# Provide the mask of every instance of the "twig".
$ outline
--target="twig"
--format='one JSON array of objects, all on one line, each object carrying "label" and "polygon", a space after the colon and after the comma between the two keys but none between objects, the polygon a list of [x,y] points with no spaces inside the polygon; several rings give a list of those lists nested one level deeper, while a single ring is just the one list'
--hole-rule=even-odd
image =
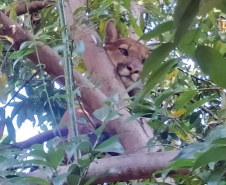
[{"label": "twig", "polygon": [[158,144],[152,144],[150,145],[146,145],[145,147],[141,147],[128,154],[129,155],[134,154],[139,151],[145,148],[150,147],[154,147],[161,146],[159,147],[165,146],[172,147],[178,149],[178,150],[182,149],[177,146],[175,146],[168,144],[160,144],[162,145]]},{"label": "twig", "polygon": [[142,129],[147,137],[150,138],[146,131],[144,127],[144,121],[143,123],[144,118],[140,118],[139,121],[137,118],[137,120],[142,128]]},{"label": "twig", "polygon": [[177,67],[177,69],[186,74],[191,76],[192,77],[196,79],[204,82],[216,87],[216,85],[211,82],[200,78],[184,70],[179,67]]},{"label": "twig", "polygon": [[92,125],[95,130],[96,128],[94,124],[87,114],[83,107],[79,98],[77,94],[76,97],[78,101],[79,105],[87,119]]},{"label": "twig", "polygon": [[25,82],[18,90],[6,104],[4,107],[5,109],[11,102],[18,94],[29,82],[30,84],[30,82],[40,71],[40,69],[39,69],[26,81]]},{"label": "twig", "polygon": [[[202,106],[199,107],[204,111],[204,112],[209,114],[210,116],[214,116],[214,120],[215,118],[217,121],[218,118],[217,117],[213,112],[206,108]],[[191,103],[195,103],[195,101],[194,100],[190,100]]]},{"label": "twig", "polygon": [[206,91],[210,90],[217,91],[221,91],[221,88],[215,87],[213,88],[206,88],[194,89],[197,91]]}]

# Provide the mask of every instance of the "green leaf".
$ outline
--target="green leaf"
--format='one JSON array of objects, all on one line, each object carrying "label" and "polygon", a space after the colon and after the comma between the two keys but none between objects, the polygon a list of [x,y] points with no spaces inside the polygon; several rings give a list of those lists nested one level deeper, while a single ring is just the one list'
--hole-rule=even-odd
[{"label": "green leaf", "polygon": [[3,48],[3,44],[1,40],[0,42],[0,56],[2,56]]},{"label": "green leaf", "polygon": [[135,113],[147,115],[152,114],[156,109],[157,108],[153,105],[154,106],[150,105],[148,105],[140,104],[140,103],[136,105],[136,107],[133,112]]},{"label": "green leaf", "polygon": [[11,59],[17,59],[24,56],[28,55],[34,52],[36,50],[32,48],[30,49],[28,49],[26,48],[21,50],[15,51],[8,57]]},{"label": "green leaf", "polygon": [[226,146],[222,146],[224,147],[214,147],[209,150],[206,152],[200,155],[195,162],[194,167],[193,165],[193,170],[194,170],[200,167],[208,164],[212,162],[216,162],[222,160],[226,160]]},{"label": "green leaf", "polygon": [[195,53],[197,62],[200,66],[201,70],[206,74],[209,75],[211,80],[218,85],[224,88],[226,88],[226,72],[225,74],[226,68],[226,61],[222,55],[215,49],[207,46],[198,46]]},{"label": "green leaf", "polygon": [[194,90],[190,90],[192,91],[186,91],[180,94],[180,96],[176,99],[175,106],[175,110],[179,110],[180,109],[189,101],[196,95],[198,94],[198,92]]},{"label": "green leaf", "polygon": [[94,151],[103,152],[115,152],[121,154],[125,153],[124,152],[124,150],[121,144],[119,143],[118,138],[119,136],[117,135],[115,136],[114,136],[103,142],[94,149]]},{"label": "green leaf", "polygon": [[221,10],[222,12],[226,13],[226,1],[222,0],[220,4],[218,4],[218,6],[216,8]]},{"label": "green leaf", "polygon": [[81,141],[78,145],[78,149],[82,152],[89,153],[90,152],[92,147],[90,142],[86,141],[82,142]]},{"label": "green leaf", "polygon": [[[29,44],[30,45],[35,41],[26,41],[24,42],[20,45],[19,51],[20,50],[27,49],[29,48]],[[25,51],[26,50],[24,50],[24,51]]]},{"label": "green leaf", "polygon": [[83,41],[81,40],[77,42],[76,47],[76,53],[80,55],[82,55],[83,54],[85,50],[85,46]]},{"label": "green leaf", "polygon": [[26,161],[21,161],[21,164],[30,165],[38,165],[45,166],[49,166],[49,163],[44,160],[24,160]]},{"label": "green leaf", "polygon": [[220,138],[218,139],[213,141],[212,144],[217,145],[226,145],[226,138]]},{"label": "green leaf", "polygon": [[199,13],[199,15],[204,15],[214,8],[215,7],[219,5],[222,1],[223,0],[213,0],[215,1],[211,0],[206,0],[201,7]]},{"label": "green leaf", "polygon": [[199,10],[200,2],[202,0],[180,0],[175,10],[174,18],[174,22],[177,28],[177,30],[175,34],[174,41],[175,45],[177,45],[195,18]]},{"label": "green leaf", "polygon": [[15,9],[13,7],[10,11],[9,17],[13,20],[16,21],[17,19],[17,13]]},{"label": "green leaf", "polygon": [[79,166],[80,167],[85,168],[89,166],[92,161],[91,162],[91,158],[89,154],[86,154],[82,156],[83,157],[78,158],[77,163]]},{"label": "green leaf", "polygon": [[34,116],[34,112],[29,108],[27,107],[25,111],[26,119],[30,120],[33,124],[33,128],[35,125],[36,121]]},{"label": "green leaf", "polygon": [[151,72],[155,70],[155,68],[159,66],[169,54],[169,52],[173,50],[173,43],[167,43],[163,44],[151,53],[147,59],[146,59],[144,64],[142,73],[141,76],[143,80],[150,72]]},{"label": "green leaf", "polygon": [[201,32],[200,30],[194,30],[196,29],[192,30],[186,33],[185,34],[180,41],[179,46],[179,47],[181,51],[182,52],[186,54],[186,56],[193,58],[194,58],[195,54],[195,51],[197,46],[196,42],[197,43],[200,36]]},{"label": "green leaf", "polygon": [[105,105],[105,106],[101,108],[94,111],[93,114],[96,118],[103,122],[107,119],[110,113],[110,109],[109,106]]},{"label": "green leaf", "polygon": [[196,108],[201,106],[206,102],[210,100],[207,98],[206,99],[202,99],[194,103],[186,108],[186,112],[183,116],[185,117],[195,110]]},{"label": "green leaf", "polygon": [[86,7],[80,7],[76,9],[73,14],[74,16],[78,14],[80,12],[86,9],[84,8]]},{"label": "green leaf", "polygon": [[52,181],[53,185],[61,185],[65,183],[67,179],[67,176],[70,174],[68,173],[63,173],[65,174],[61,174],[56,176],[52,178]]},{"label": "green leaf", "polygon": [[225,138],[226,136],[226,126],[224,125],[220,125],[216,127],[215,127],[206,138],[205,143],[209,143],[209,144],[216,140],[221,138]]},{"label": "green leaf", "polygon": [[174,12],[174,22],[175,26],[178,26],[180,24],[181,18],[189,5],[192,1],[193,0],[179,0],[181,1],[177,1],[177,5]]},{"label": "green leaf", "polygon": [[137,113],[133,114],[128,118],[123,122],[126,123],[134,120],[141,117],[146,115],[148,113],[144,113],[140,112],[142,113]]},{"label": "green leaf", "polygon": [[86,123],[87,125],[87,120],[84,118],[79,118],[78,117],[77,122],[85,125]]},{"label": "green leaf", "polygon": [[109,121],[114,120],[122,116],[118,111],[114,110],[112,111],[111,111],[107,119]]},{"label": "green leaf", "polygon": [[80,176],[82,172],[80,167],[76,164],[71,164],[68,170],[69,173],[71,174]]},{"label": "green leaf", "polygon": [[199,151],[203,150],[207,145],[204,143],[196,142],[198,143],[193,143],[187,146],[181,150],[179,154],[175,159],[188,159],[193,158],[195,154]]},{"label": "green leaf", "polygon": [[[146,23],[144,17],[142,16],[140,16],[140,20],[139,23],[141,30],[145,30]],[[124,0],[128,2],[130,1]],[[129,4],[130,4],[130,3],[129,2]]]},{"label": "green leaf", "polygon": [[47,159],[47,160],[51,166],[52,167],[56,170],[58,166],[61,162],[64,156],[64,150],[62,148],[58,148],[56,151],[52,148],[50,148],[48,152]]},{"label": "green leaf", "polygon": [[26,117],[26,110],[27,109],[23,108],[19,110],[17,118],[17,125],[19,129],[27,118]]},{"label": "green leaf", "polygon": [[160,106],[162,102],[172,95],[174,94],[174,92],[172,88],[170,88],[162,92],[160,96],[158,96],[155,100],[155,106],[158,107]]},{"label": "green leaf", "polygon": [[11,115],[11,119],[13,119],[19,112],[22,107],[23,109],[23,102],[21,101],[22,102],[17,102],[9,103],[11,104],[9,105],[14,107],[12,112]]},{"label": "green leaf", "polygon": [[105,177],[109,174],[113,173],[114,174],[120,174],[120,171],[118,169],[112,168],[108,170],[107,170],[101,175],[90,178],[89,180],[84,183],[84,185],[96,184],[95,183],[96,180],[102,178],[100,177]]},{"label": "green leaf", "polygon": [[181,159],[183,160],[179,160],[175,162],[170,165],[163,171],[162,175],[161,175],[163,179],[165,179],[167,175],[171,170],[175,170],[179,169],[183,167],[192,167],[194,164],[194,159]]},{"label": "green leaf", "polygon": [[33,184],[46,185],[50,185],[51,183],[41,178],[35,177],[13,177],[15,178],[11,178],[10,177],[9,182],[19,184],[27,184],[25,183]]},{"label": "green leaf", "polygon": [[122,4],[126,9],[130,11],[130,1],[126,0],[122,0]]},{"label": "green leaf", "polygon": [[90,16],[96,14],[100,15],[98,14],[100,14],[107,8],[112,4],[114,3],[114,0],[105,0],[107,1],[103,1],[105,2],[101,4],[99,8],[95,10],[90,13]]},{"label": "green leaf", "polygon": [[139,36],[140,36],[144,33],[143,32],[140,26],[138,24],[137,26],[136,19],[132,16],[130,16],[131,23],[134,29],[135,33]]},{"label": "green leaf", "polygon": [[14,52],[8,57],[11,59],[17,59],[14,61],[13,68],[14,68],[18,62],[22,59],[22,57],[26,56],[34,52],[36,50],[32,48],[30,49],[25,49]]},{"label": "green leaf", "polygon": [[146,40],[146,41],[161,34],[165,32],[170,31],[174,29],[174,25],[172,21],[168,21],[163,23],[162,23],[155,28],[155,29],[150,31],[150,32],[147,33],[142,35],[139,40]]},{"label": "green leaf", "polygon": [[219,185],[222,180],[223,175],[226,173],[226,170],[224,166],[222,167],[221,167],[217,169],[214,170],[209,177],[207,183],[207,185]]},{"label": "green leaf", "polygon": [[68,184],[71,185],[79,184],[81,177],[77,175],[71,174],[67,177]]},{"label": "green leaf", "polygon": [[102,124],[99,128],[94,131],[94,134],[98,137],[101,135],[105,127],[105,124]]},{"label": "green leaf", "polygon": [[30,156],[35,158],[36,157],[40,158],[47,159],[47,154],[42,150],[33,150],[31,151],[30,152]]},{"label": "green leaf", "polygon": [[166,62],[162,64],[153,71],[150,76],[146,84],[145,85],[144,89],[142,91],[138,92],[135,98],[133,105],[132,104],[133,109],[135,108],[136,104],[138,104],[139,101],[144,98],[144,96],[150,92],[156,84],[157,84],[163,80],[166,75],[172,67],[176,62],[177,61],[176,59],[172,59],[172,60]]}]

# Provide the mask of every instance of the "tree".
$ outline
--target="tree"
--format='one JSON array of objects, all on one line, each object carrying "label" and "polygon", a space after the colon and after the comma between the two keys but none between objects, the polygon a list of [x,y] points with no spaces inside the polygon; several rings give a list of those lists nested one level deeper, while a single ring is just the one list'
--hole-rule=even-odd
[{"label": "tree", "polygon": [[[0,14],[1,58],[0,99],[3,105],[1,109],[1,163],[2,181],[10,183],[63,184],[66,180],[68,184],[84,184],[123,181],[135,179],[149,179],[140,181],[141,185],[156,181],[155,177],[160,174],[163,179],[168,175],[174,178],[174,182],[185,184],[223,183],[225,176],[224,166],[225,162],[225,128],[224,124],[225,114],[225,43],[225,22],[223,12],[226,12],[226,5],[223,0],[213,1],[209,0],[149,1],[130,2],[126,1],[72,1],[66,2],[62,1],[54,2],[41,1],[23,2],[2,2],[2,10]],[[114,68],[101,43],[105,32],[105,24],[110,19],[114,19],[116,25],[122,36],[129,36],[147,42],[148,47],[153,51],[145,61],[142,76],[143,88],[133,97],[129,97],[120,79],[115,75]],[[16,133],[15,128],[27,124],[24,120],[29,120],[41,129],[42,133],[24,142],[16,142]],[[76,118],[74,108],[76,104],[77,112],[79,108],[88,120]],[[117,156],[106,157],[108,152],[115,152],[121,154]],[[88,133],[81,136],[77,133],[83,129]],[[13,107],[11,114],[6,115],[9,106]],[[101,123],[100,128],[95,128],[95,122]],[[66,143],[63,136],[69,135]],[[187,174],[189,169],[184,167],[192,168],[191,173]],[[170,161],[177,156],[176,162]],[[42,148],[46,140],[46,149]],[[7,134],[3,134],[3,130],[7,130]],[[26,93],[20,93],[23,88]],[[66,165],[62,163],[64,157]]]}]

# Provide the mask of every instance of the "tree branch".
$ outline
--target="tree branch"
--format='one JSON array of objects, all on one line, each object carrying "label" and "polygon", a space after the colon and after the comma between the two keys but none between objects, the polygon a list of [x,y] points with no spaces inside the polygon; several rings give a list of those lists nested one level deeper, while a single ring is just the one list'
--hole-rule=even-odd
[{"label": "tree branch", "polygon": [[[109,157],[98,159],[94,162],[92,162],[89,168],[86,176],[84,182],[94,177],[101,177],[95,181],[95,184],[99,183],[109,182],[124,181],[136,179],[148,179],[152,176],[154,172],[164,169],[167,166],[171,164],[173,159],[178,155],[178,151],[168,151],[166,152],[159,152],[146,154],[140,153],[142,154],[125,155]],[[47,179],[49,175],[51,177],[52,173],[48,175],[45,171],[40,171],[38,170],[28,174],[30,176],[41,177]],[[68,166],[63,166],[58,168],[59,174],[66,173],[70,165],[66,165]],[[188,169],[182,169],[176,172],[184,175],[188,173]],[[170,173],[176,173],[175,172]]]},{"label": "tree branch", "polygon": [[61,137],[66,136],[67,136],[68,132],[68,128],[66,127],[61,127],[54,132],[53,130],[49,130],[34,136],[26,140],[21,142],[15,143],[1,147],[0,146],[0,151],[7,149],[11,149],[15,148],[23,150],[24,149],[30,148],[33,144],[42,144],[47,141],[52,139],[57,136]]},{"label": "tree branch", "polygon": [[[29,12],[30,13],[35,12],[39,10],[41,10],[46,7],[48,6],[52,6],[56,3],[54,2],[38,1],[34,1],[30,2],[19,2],[15,7],[11,7],[14,8],[17,13],[17,16],[27,13],[28,10]],[[6,15],[9,16],[10,12],[7,12]],[[3,12],[4,14],[4,9]]]}]

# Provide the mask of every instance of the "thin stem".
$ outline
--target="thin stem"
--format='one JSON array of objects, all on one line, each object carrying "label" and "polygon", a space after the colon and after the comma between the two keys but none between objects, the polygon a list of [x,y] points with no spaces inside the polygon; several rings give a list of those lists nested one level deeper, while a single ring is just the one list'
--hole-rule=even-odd
[{"label": "thin stem", "polygon": [[[67,95],[68,95],[67,100],[68,107],[69,113],[70,126],[72,129],[72,136],[69,135],[69,137],[74,137],[78,136],[78,130],[77,126],[75,110],[74,99],[74,95],[73,91],[74,83],[72,69],[72,52],[70,52],[70,46],[72,46],[72,42],[69,39],[69,35],[65,19],[64,10],[64,0],[58,0],[58,6],[60,22],[61,28],[63,29],[62,32],[62,39],[64,46],[65,44],[65,49],[63,52],[64,61],[65,61],[64,65],[65,83],[65,87]],[[80,156],[79,151],[77,151],[77,155]]]},{"label": "thin stem", "polygon": [[194,78],[201,81],[211,85],[215,87],[216,87],[216,85],[212,83],[211,82],[198,77],[186,71],[179,67],[177,67],[177,69],[186,74],[189,75]]},{"label": "thin stem", "polygon": [[[57,125],[57,123],[54,113],[50,100],[48,92],[46,86],[44,79],[42,78],[44,89],[45,95],[46,93],[47,100],[50,110],[51,114],[53,118],[54,125]],[[43,70],[42,68],[43,64],[41,64],[38,51],[37,45],[35,45],[35,52],[37,57],[38,63],[38,64],[40,71],[41,77],[45,76],[44,75]],[[25,3],[26,8],[28,13],[29,13],[28,3]],[[29,18],[29,23],[31,27],[32,28],[32,25],[31,21]],[[32,34],[34,35],[33,29],[32,29],[31,30]]]},{"label": "thin stem", "polygon": [[40,69],[39,69],[26,81],[25,82],[22,86],[21,84],[21,86],[11,98],[5,105],[4,108],[6,108],[11,102],[18,94],[33,78],[40,72]]}]

